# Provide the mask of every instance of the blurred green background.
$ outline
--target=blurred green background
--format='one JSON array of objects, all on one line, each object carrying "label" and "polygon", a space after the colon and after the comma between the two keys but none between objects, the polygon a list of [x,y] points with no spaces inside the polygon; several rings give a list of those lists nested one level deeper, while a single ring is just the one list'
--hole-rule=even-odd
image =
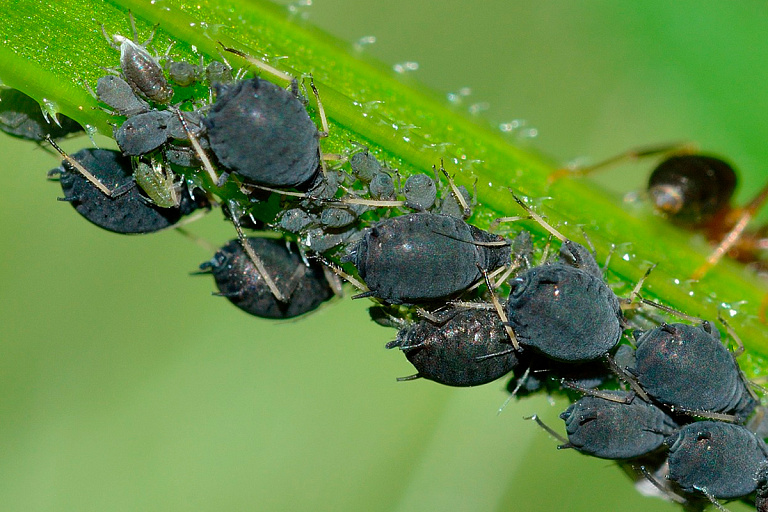
[{"label": "blurred green background", "polygon": [[[450,389],[425,381],[397,383],[395,377],[413,373],[405,358],[382,347],[395,334],[368,321],[365,301],[340,301],[300,321],[279,323],[250,318],[222,299],[210,297],[212,279],[187,275],[212,254],[173,232],[143,237],[123,237],[98,230],[80,219],[68,205],[55,202],[61,190],[44,177],[58,160],[33,145],[2,136],[3,189],[0,204],[0,317],[2,358],[0,376],[0,509],[12,511],[126,511],[335,510],[425,511],[676,510],[675,506],[640,496],[614,464],[555,449],[557,443],[522,416],[537,412],[553,425],[566,404],[541,398],[519,401],[496,413],[505,398],[503,380],[477,389]],[[764,2],[663,1],[442,1],[433,8],[427,2],[318,0],[310,7],[298,6],[297,21],[317,25],[351,43],[369,35],[378,40],[362,52],[390,66],[412,60],[420,67],[403,79],[446,94],[468,87],[473,93],[451,108],[481,110],[477,122],[503,123],[522,118],[538,133],[532,140],[519,130],[506,136],[564,162],[580,156],[595,160],[638,145],[679,140],[696,140],[705,150],[731,158],[742,174],[741,201],[766,180],[768,115],[768,8]],[[642,184],[651,163],[647,162],[610,170],[596,179],[617,198]],[[189,228],[217,246],[232,237],[232,230],[216,212]],[[71,152],[87,144],[81,139],[65,145]]]}]

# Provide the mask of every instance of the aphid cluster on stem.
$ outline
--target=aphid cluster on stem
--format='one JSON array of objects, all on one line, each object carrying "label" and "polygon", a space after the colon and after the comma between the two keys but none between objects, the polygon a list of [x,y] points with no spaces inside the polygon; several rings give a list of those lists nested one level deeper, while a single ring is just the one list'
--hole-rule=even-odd
[{"label": "aphid cluster on stem", "polygon": [[[765,412],[712,322],[664,323],[648,330],[632,329],[624,309],[652,304],[640,298],[642,280],[627,299],[618,297],[609,287],[591,249],[565,237],[518,197],[513,198],[559,245],[557,255],[534,264],[530,232],[513,228],[514,238],[495,234],[469,223],[478,194],[456,185],[443,166],[404,179],[361,143],[352,143],[346,156],[326,155],[322,146],[330,127],[311,76],[301,82],[237,50],[225,48],[262,72],[290,84],[286,89],[262,77],[248,77],[219,61],[192,63],[150,53],[153,34],[140,45],[132,19],[133,38],[104,35],[119,53],[119,67],[97,81],[94,96],[119,119],[113,131],[120,150],[84,149],[69,156],[53,141],[64,133],[43,129],[28,137],[47,140],[65,159],[48,175],[59,179],[64,197],[85,219],[111,232],[127,234],[149,233],[178,226],[192,214],[219,206],[238,234],[199,266],[200,274],[212,274],[218,293],[243,311],[257,317],[283,319],[307,314],[341,292],[341,279],[351,282],[363,297],[377,301],[370,314],[378,323],[399,329],[388,349],[399,348],[417,372],[400,380],[425,379],[454,387],[483,385],[512,373],[508,388],[515,396],[557,390],[583,394],[562,413],[567,436],[562,445],[592,456],[632,463],[666,495],[688,504],[742,498],[756,493],[758,506],[764,508],[768,489],[768,448],[756,433]],[[678,155],[667,160],[652,174],[650,192],[658,207],[687,224],[704,225],[726,211],[736,178],[730,166],[712,157]],[[192,87],[199,81],[207,82],[207,96],[173,104],[178,88]],[[317,122],[311,115],[301,87],[308,82],[316,101]],[[682,175],[687,188],[674,188],[669,182]],[[15,135],[34,132],[23,119]],[[712,183],[689,184],[702,174]],[[266,237],[254,232],[273,229]],[[537,419],[552,435],[560,435]]]}]

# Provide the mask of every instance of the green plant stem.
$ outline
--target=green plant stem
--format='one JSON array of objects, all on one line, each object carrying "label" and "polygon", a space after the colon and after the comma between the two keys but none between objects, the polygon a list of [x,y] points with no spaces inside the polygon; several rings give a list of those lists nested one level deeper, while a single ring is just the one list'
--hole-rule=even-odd
[{"label": "green plant stem", "polygon": [[[219,58],[219,42],[265,60],[298,77],[312,72],[331,124],[331,134],[323,143],[324,152],[349,152],[351,139],[369,145],[377,155],[406,174],[428,170],[442,161],[460,184],[472,186],[476,179],[480,204],[472,221],[484,228],[494,217],[521,214],[508,189],[533,198],[552,197],[538,204],[551,221],[559,224],[566,235],[580,240],[582,225],[602,255],[612,244],[621,246],[610,267],[610,280],[623,284],[618,293],[626,293],[652,263],[660,263],[647,282],[643,294],[688,313],[712,319],[723,309],[736,329],[749,350],[741,364],[750,376],[758,375],[768,355],[768,332],[757,316],[765,290],[738,265],[724,261],[697,284],[687,281],[707,254],[680,242],[682,234],[647,211],[631,212],[585,180],[562,179],[549,186],[547,178],[554,168],[544,159],[517,149],[495,132],[449,109],[442,101],[405,85],[383,67],[355,58],[347,46],[312,28],[296,24],[284,10],[264,1],[229,0],[207,1],[72,0],[63,5],[36,0],[25,0],[0,6],[2,41],[0,48],[0,80],[40,101],[52,112],[59,111],[103,134],[111,133],[110,122],[118,121],[99,109],[84,84],[95,84],[104,67],[117,66],[118,54],[105,40],[98,25],[104,23],[107,33],[129,34],[127,10],[136,17],[140,40],[146,37],[155,23],[159,25],[153,44],[160,54],[173,42],[172,56],[191,60]],[[240,58],[227,54],[226,58],[236,66],[247,66]],[[540,235],[539,240],[544,241],[542,230],[530,222],[525,225]],[[226,190],[213,191],[226,198]]]}]

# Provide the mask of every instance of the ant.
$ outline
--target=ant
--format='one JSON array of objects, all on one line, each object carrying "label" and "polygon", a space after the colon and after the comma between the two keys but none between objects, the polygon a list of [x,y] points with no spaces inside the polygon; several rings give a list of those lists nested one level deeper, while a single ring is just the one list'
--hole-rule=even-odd
[{"label": "ant", "polygon": [[698,153],[692,144],[668,144],[661,146],[642,147],[629,150],[587,167],[559,169],[550,175],[550,184],[563,176],[583,176],[621,162],[660,155],[665,157],[649,175],[647,191],[655,209],[675,224],[689,230],[700,231],[715,248],[705,263],[694,272],[692,279],[700,279],[727,254],[732,258],[743,263],[757,263],[760,269],[766,266],[761,256],[768,247],[768,225],[748,231],[747,226],[768,198],[768,183],[764,185],[754,198],[743,207],[733,206],[732,201],[737,182],[736,172],[730,164],[718,158]]}]

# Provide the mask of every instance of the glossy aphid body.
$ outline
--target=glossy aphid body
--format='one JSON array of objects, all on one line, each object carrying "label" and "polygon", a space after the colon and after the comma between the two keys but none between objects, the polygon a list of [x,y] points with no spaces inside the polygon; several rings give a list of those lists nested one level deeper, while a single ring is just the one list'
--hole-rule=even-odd
[{"label": "glossy aphid body", "polygon": [[460,293],[483,277],[481,269],[488,271],[510,264],[511,248],[501,237],[481,230],[458,218],[443,215],[425,212],[405,215],[379,221],[365,231],[361,240],[351,248],[346,260],[353,263],[370,291],[365,294],[393,304],[410,304],[442,300]]},{"label": "glossy aphid body", "polygon": [[[438,323],[424,319],[402,328],[398,333],[396,340],[388,344],[387,348],[400,348],[419,373],[409,378],[400,379],[423,378],[447,385],[464,387],[484,384],[497,379],[513,370],[518,362],[517,356],[510,349],[509,340],[503,325],[495,311],[473,309],[451,311],[440,318]],[[493,357],[486,356],[499,354]]]},{"label": "glossy aphid body", "polygon": [[319,132],[303,104],[294,92],[283,89],[272,83],[258,78],[254,78],[229,85],[220,84],[216,86],[217,99],[204,121],[207,131],[211,149],[220,163],[231,172],[247,182],[272,187],[299,187],[313,181],[320,171]]},{"label": "glossy aphid body", "polygon": [[630,401],[631,395],[623,391],[607,392],[611,399],[595,396],[585,396],[570,406],[560,416],[565,422],[569,443],[566,447],[572,447],[583,453],[605,459],[632,459],[646,455],[661,448],[666,438],[674,433],[678,427],[676,422],[661,409],[636,397]]},{"label": "glossy aphid body", "polygon": [[702,421],[688,424],[666,441],[669,447],[669,479],[675,482],[683,491],[693,494],[704,494],[715,499],[731,499],[747,496],[757,489],[759,475],[768,466],[768,446],[745,427],[728,423],[712,421]]},{"label": "glossy aphid body", "polygon": [[39,142],[45,140],[46,136],[56,139],[61,138],[73,133],[81,132],[83,128],[75,121],[63,115],[58,115],[55,120],[44,115],[38,102],[20,91],[13,89],[1,88],[0,93],[0,130],[10,135]]},{"label": "glossy aphid body", "polygon": [[757,403],[748,390],[734,357],[721,342],[718,331],[709,321],[697,326],[682,324],[666,324],[646,332],[635,331],[636,346],[634,366],[628,367],[646,393],[657,401],[674,409],[704,413],[710,412],[733,415],[740,421],[745,420]]},{"label": "glossy aphid body", "polygon": [[119,191],[110,197],[99,190],[69,163],[65,160],[60,167],[52,170],[49,175],[58,175],[64,196],[64,201],[70,202],[77,212],[91,222],[109,231],[124,234],[149,233],[173,227],[185,216],[202,207],[208,207],[207,200],[201,195],[193,199],[185,184],[181,184],[178,193],[179,200],[176,207],[161,207],[152,203],[133,182],[133,170],[130,159],[115,151],[95,149],[84,149],[71,156],[87,169],[101,182],[113,190]]},{"label": "glossy aphid body", "polygon": [[557,361],[572,362],[584,362],[600,358],[612,350],[619,343],[625,324],[618,299],[603,280],[602,274],[593,257],[586,248],[572,241],[564,241],[560,251],[560,258],[557,262],[540,265],[527,270],[510,281],[510,293],[505,307],[509,322],[521,346],[531,348]]},{"label": "glossy aphid body", "polygon": [[145,43],[139,44],[138,37],[133,16],[129,12],[129,18],[133,36],[129,39],[117,33],[110,39],[102,24],[102,32],[112,47],[120,51],[120,69],[125,80],[137,94],[147,100],[160,104],[168,104],[173,96],[174,90],[167,81],[162,67],[156,58],[149,54],[146,48],[151,42],[154,37],[154,29]]},{"label": "glossy aphid body", "polygon": [[200,265],[200,269],[212,273],[221,296],[225,297],[243,311],[258,317],[279,319],[295,317],[310,312],[333,296],[333,292],[320,265],[315,263],[308,264],[303,261],[296,247],[287,248],[287,243],[282,240],[248,237],[247,242],[263,263],[266,270],[274,282],[281,290],[286,300],[282,301],[277,300],[238,240],[232,240],[218,251],[211,260]]}]

